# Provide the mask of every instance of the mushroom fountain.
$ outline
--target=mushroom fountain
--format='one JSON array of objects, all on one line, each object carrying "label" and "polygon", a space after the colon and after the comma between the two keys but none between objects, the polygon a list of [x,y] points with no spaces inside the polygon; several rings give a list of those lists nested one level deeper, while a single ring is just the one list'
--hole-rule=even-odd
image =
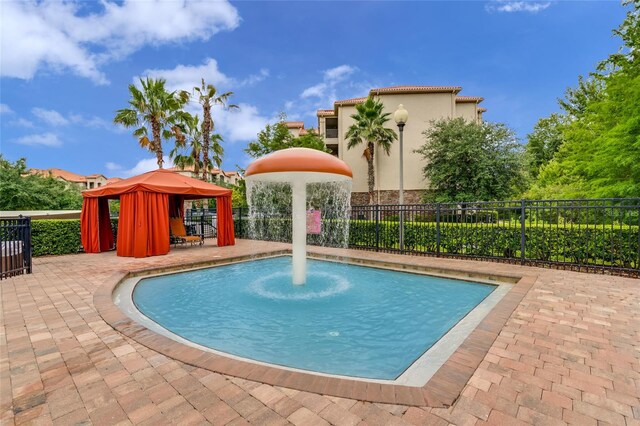
[{"label": "mushroom fountain", "polygon": [[331,154],[308,148],[290,148],[274,152],[258,159],[249,165],[245,173],[246,184],[250,207],[252,203],[251,199],[252,189],[259,182],[276,183],[286,183],[291,185],[292,207],[291,211],[292,227],[292,282],[296,285],[304,284],[306,280],[307,209],[307,184],[343,182],[347,184],[349,190],[352,177],[352,171],[346,163]]}]

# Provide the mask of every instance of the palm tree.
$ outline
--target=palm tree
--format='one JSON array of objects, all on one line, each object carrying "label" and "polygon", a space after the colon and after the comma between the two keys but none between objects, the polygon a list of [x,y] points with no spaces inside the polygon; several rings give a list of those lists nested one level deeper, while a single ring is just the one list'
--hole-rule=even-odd
[{"label": "palm tree", "polygon": [[[204,141],[202,131],[202,126],[198,117],[185,113],[181,127],[183,131],[183,137],[176,141],[175,147],[170,152],[170,157],[173,161],[175,165],[183,169],[192,166],[196,175],[206,168],[207,172],[211,172],[214,166],[220,168],[224,151],[221,143],[223,140],[221,135],[215,133],[210,135],[209,140],[209,151],[206,157],[204,155]],[[183,153],[183,148],[188,148],[188,154]]]},{"label": "palm tree", "polygon": [[[198,175],[202,167],[202,140],[199,120],[197,116],[187,115],[182,124],[184,137],[176,141],[174,148],[170,152],[170,157],[175,165],[182,169],[189,167],[193,167],[195,175]],[[184,155],[183,150],[188,147],[189,149],[188,153]]]},{"label": "palm tree", "polygon": [[[203,109],[202,134],[202,156],[203,160],[202,175],[202,179],[208,181],[208,174],[212,168],[211,159],[221,158],[216,164],[219,168],[221,162],[222,146],[218,143],[223,139],[218,135],[212,135],[215,126],[211,114],[211,110],[214,105],[221,105],[229,109],[238,108],[237,105],[228,105],[228,100],[233,94],[233,92],[227,92],[219,94],[216,88],[210,84],[206,84],[203,78],[200,87],[194,87],[193,91],[197,98]],[[183,100],[188,100],[191,95],[187,92],[183,91],[181,94]],[[214,151],[213,157],[210,157],[209,153],[210,149]]]},{"label": "palm tree", "polygon": [[[200,119],[197,115],[193,116],[185,112],[182,118],[182,123],[179,127],[183,136],[182,138],[176,140],[174,148],[169,152],[169,156],[175,165],[183,169],[186,167],[193,167],[193,171],[197,176],[205,167],[210,174],[214,167],[220,168],[224,154],[224,149],[221,142],[223,141],[222,136],[217,133],[213,133],[209,138],[209,152],[207,156],[208,161],[205,161],[204,150],[204,141],[202,133],[202,126],[200,123]],[[188,154],[183,154],[184,147],[189,149]]]},{"label": "palm tree", "polygon": [[374,188],[375,184],[374,163],[374,151],[376,143],[381,148],[389,155],[390,151],[391,145],[397,138],[395,131],[384,127],[385,123],[389,120],[390,113],[384,113],[382,103],[375,100],[370,96],[365,102],[356,106],[356,113],[350,116],[356,122],[351,125],[345,135],[345,137],[348,141],[348,149],[353,148],[362,143],[366,145],[363,155],[368,163],[368,180],[369,204],[374,204]]},{"label": "palm tree", "polygon": [[[159,169],[163,167],[163,154],[162,139],[175,138],[177,142],[183,138],[179,124],[183,118],[182,106],[184,105],[184,100],[180,98],[176,92],[168,92],[165,88],[165,79],[140,78],[141,90],[132,84],[128,86],[131,94],[130,107],[118,110],[113,122],[128,127],[138,127],[132,134],[139,139],[140,146],[148,149],[156,155]],[[149,135],[149,126],[152,131]]]}]

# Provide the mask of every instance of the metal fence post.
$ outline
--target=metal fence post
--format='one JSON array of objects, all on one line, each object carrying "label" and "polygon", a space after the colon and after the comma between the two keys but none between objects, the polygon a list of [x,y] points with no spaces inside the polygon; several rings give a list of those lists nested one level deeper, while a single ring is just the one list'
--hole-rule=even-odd
[{"label": "metal fence post", "polygon": [[374,213],[375,211],[375,220],[376,238],[376,251],[379,251],[379,205],[377,204],[376,203]]},{"label": "metal fence post", "polygon": [[436,253],[439,257],[441,248],[440,247],[441,240],[440,225],[440,203],[436,203]]},{"label": "metal fence post", "polygon": [[31,217],[26,217],[26,224],[27,226],[25,232],[25,238],[23,243],[27,270],[27,273],[30,274],[32,273],[32,248],[31,246],[32,242],[31,233]]},{"label": "metal fence post", "polygon": [[521,251],[521,264],[524,265],[525,261],[525,207],[526,209],[525,201],[523,198],[521,201],[520,215],[521,229],[520,247]]},{"label": "metal fence post", "polygon": [[201,216],[200,225],[201,230],[200,231],[201,235],[204,235],[204,228],[205,211],[203,206],[202,208],[202,212]]},{"label": "metal fence post", "polygon": [[243,238],[242,230],[243,232],[242,225],[242,207],[239,207],[238,210],[239,231],[239,237],[242,238]]}]

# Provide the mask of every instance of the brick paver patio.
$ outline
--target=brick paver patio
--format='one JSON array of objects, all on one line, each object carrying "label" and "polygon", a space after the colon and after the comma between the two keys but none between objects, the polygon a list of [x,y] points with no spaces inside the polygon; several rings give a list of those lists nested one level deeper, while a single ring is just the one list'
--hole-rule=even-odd
[{"label": "brick paver patio", "polygon": [[34,261],[34,273],[0,281],[2,304],[0,312],[0,418],[2,424],[208,424],[293,424],[300,425],[409,424],[460,425],[487,424],[508,425],[515,424],[640,425],[640,280],[483,262],[388,255],[361,251],[314,249],[343,255],[402,261],[423,265],[510,275],[533,275],[538,277],[508,320],[453,405],[447,408],[419,407],[372,403],[300,391],[227,376],[183,363],[152,350],[118,332],[103,320],[94,306],[94,293],[117,272],[223,257],[229,257],[287,247],[275,244],[240,241],[233,247],[178,248],[166,256],[144,259],[117,258],[114,253],[39,258]]}]

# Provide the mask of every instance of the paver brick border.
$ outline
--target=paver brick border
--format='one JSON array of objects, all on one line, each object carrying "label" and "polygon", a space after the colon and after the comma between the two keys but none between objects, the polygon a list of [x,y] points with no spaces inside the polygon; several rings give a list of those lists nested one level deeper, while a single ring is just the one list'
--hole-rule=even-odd
[{"label": "paver brick border", "polygon": [[[227,375],[264,383],[320,394],[372,402],[413,406],[448,407],[454,403],[485,356],[507,321],[537,279],[534,275],[496,275],[465,269],[422,267],[410,268],[445,275],[507,280],[516,283],[423,387],[416,387],[368,382],[316,375],[252,363],[201,350],[175,341],[150,330],[126,316],[113,302],[112,293],[125,278],[217,265],[270,256],[289,254],[291,250],[275,250],[262,253],[166,266],[115,272],[107,281],[96,290],[93,299],[94,305],[102,319],[116,330],[148,348],[190,365]],[[352,263],[376,263],[380,266],[408,269],[405,264],[389,261],[376,262],[364,257],[352,256],[346,257],[315,253],[317,256]]]}]

